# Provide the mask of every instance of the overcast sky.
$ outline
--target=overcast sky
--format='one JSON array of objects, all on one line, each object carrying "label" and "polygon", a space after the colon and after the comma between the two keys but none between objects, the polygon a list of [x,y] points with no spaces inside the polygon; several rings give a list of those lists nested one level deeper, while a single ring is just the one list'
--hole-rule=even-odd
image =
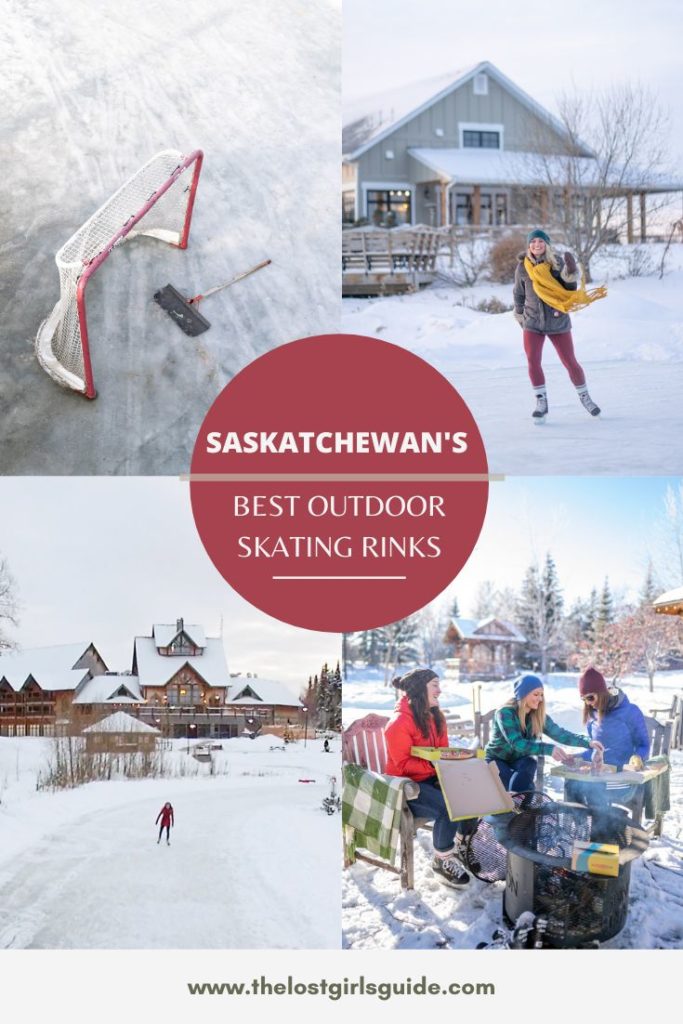
[{"label": "overcast sky", "polygon": [[490,0],[480,5],[460,0],[388,0],[344,0],[343,89],[346,98],[352,99],[489,60],[540,103],[555,112],[555,99],[561,91],[596,91],[614,84],[639,81],[653,89],[672,114],[671,140],[674,157],[683,158],[683,72],[681,62],[681,35],[683,28],[683,5],[677,0],[580,0],[564,4],[527,4],[505,0]]},{"label": "overcast sky", "polygon": [[[133,636],[150,632],[153,622],[174,622],[178,617],[204,626],[210,635],[218,635],[222,613],[225,648],[230,668],[288,682],[295,690],[326,661],[336,663],[340,650],[339,636],[295,629],[257,611],[232,591],[215,570],[199,541],[190,510],[188,485],[169,478],[8,478],[0,479],[0,552],[7,558],[18,585],[22,606],[20,627],[12,635],[24,647],[92,640],[112,670],[131,666]],[[600,586],[607,575],[614,590],[629,598],[641,587],[649,557],[657,550],[657,521],[662,519],[666,487],[679,487],[680,480],[659,478],[525,477],[491,483],[489,507],[481,538],[467,565],[448,591],[457,594],[462,614],[467,615],[482,579],[517,589],[530,562],[552,551],[568,603]]]},{"label": "overcast sky", "polygon": [[204,626],[209,635],[219,635],[222,614],[224,642],[230,671],[254,672],[261,677],[281,680],[297,693],[310,675],[318,672],[325,661],[335,665],[342,649],[338,635],[296,629],[261,613],[233,591],[214,568],[199,539],[190,510],[189,485],[172,478],[45,478],[0,478],[0,552],[7,560],[18,585],[21,603],[20,628],[10,632],[23,648],[92,640],[111,669],[130,669],[134,635],[150,635],[153,623],[174,623],[177,618]]}]

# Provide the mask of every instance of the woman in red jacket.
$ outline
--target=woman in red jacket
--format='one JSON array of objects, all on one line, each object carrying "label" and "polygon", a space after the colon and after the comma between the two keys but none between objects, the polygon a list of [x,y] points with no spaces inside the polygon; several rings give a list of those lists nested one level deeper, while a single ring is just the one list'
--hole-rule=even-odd
[{"label": "woman in red jacket", "polygon": [[432,762],[411,755],[411,747],[416,746],[448,747],[448,737],[445,719],[438,705],[440,688],[438,676],[430,669],[417,669],[394,681],[393,685],[404,694],[398,701],[394,714],[385,729],[387,752],[386,774],[409,778],[419,784],[419,795],[408,803],[414,816],[434,819],[433,837],[434,853],[432,869],[439,880],[453,887],[461,887],[469,883],[469,876],[462,868],[456,856],[456,833],[463,834],[468,831],[468,823],[450,821],[445,800]]},{"label": "woman in red jacket", "polygon": [[167,845],[170,845],[170,829],[174,824],[174,815],[173,808],[170,802],[166,802],[160,811],[155,823],[161,821],[157,843],[161,841],[163,831],[166,829],[166,839]]}]

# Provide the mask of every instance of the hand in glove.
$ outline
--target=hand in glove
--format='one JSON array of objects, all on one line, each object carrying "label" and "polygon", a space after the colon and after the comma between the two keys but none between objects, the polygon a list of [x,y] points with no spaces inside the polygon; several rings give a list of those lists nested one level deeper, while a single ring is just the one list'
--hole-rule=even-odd
[{"label": "hand in glove", "polygon": [[524,327],[523,313],[515,311],[514,313],[514,317],[518,323],[520,327]]},{"label": "hand in glove", "polygon": [[564,263],[566,270],[569,275],[573,275],[577,273],[577,265],[576,261],[574,257],[571,253],[567,251],[564,255]]}]

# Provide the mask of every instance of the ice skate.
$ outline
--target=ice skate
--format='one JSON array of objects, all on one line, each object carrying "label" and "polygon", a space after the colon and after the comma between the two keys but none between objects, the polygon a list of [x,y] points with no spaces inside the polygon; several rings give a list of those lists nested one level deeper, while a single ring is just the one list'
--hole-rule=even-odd
[{"label": "ice skate", "polygon": [[592,400],[587,390],[581,392],[579,392],[579,398],[581,403],[584,407],[591,415],[596,417],[600,415],[601,411],[600,407]]},{"label": "ice skate", "polygon": [[543,422],[548,412],[548,403],[546,394],[536,394],[536,407],[532,414],[535,423],[539,424]]}]

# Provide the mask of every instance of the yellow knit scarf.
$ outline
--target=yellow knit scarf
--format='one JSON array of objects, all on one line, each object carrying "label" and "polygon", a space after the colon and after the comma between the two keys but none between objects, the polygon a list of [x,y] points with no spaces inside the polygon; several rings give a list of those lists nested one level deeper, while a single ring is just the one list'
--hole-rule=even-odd
[{"label": "yellow knit scarf", "polygon": [[542,301],[553,308],[566,313],[584,308],[596,300],[606,297],[608,291],[604,285],[586,291],[585,273],[582,272],[581,282],[577,290],[567,290],[552,276],[550,264],[546,261],[536,264],[531,261],[528,256],[524,258],[524,266],[531,280],[534,291]]}]

